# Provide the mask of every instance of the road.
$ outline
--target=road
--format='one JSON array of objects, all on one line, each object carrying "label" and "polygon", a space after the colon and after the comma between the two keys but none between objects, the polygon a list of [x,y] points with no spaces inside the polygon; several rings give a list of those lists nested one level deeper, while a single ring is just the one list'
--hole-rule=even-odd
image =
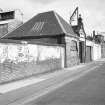
[{"label": "road", "polygon": [[101,62],[96,63],[96,66],[98,63],[98,67],[93,70],[88,72],[84,75],[77,79],[73,81],[68,83],[61,87],[38,98],[24,105],[105,105],[105,61],[101,61]]}]

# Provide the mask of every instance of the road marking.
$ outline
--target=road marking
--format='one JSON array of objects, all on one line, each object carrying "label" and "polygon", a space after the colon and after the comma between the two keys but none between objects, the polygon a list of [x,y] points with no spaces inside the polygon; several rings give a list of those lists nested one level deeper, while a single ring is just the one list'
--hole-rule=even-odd
[{"label": "road marking", "polygon": [[[82,71],[81,69],[78,73],[81,72],[82,73],[78,75],[79,74],[75,74],[77,75],[73,77],[69,79],[65,80],[61,83],[60,82],[57,86],[56,84],[47,88],[44,89],[44,92],[41,92],[41,90],[38,94],[37,92],[38,95],[36,97],[36,94],[34,94],[28,97],[23,98],[20,100],[18,100],[10,104],[7,105],[27,105],[25,104],[29,105],[29,103],[44,95],[46,95],[46,94],[51,92],[67,84],[68,83],[72,82],[72,81],[77,79],[83,76],[88,73],[88,72],[93,70],[99,67],[100,66],[96,66],[88,70],[84,71],[83,72]],[[55,87],[55,85],[56,85],[56,86]],[[43,91],[43,90],[42,89],[42,91]],[[30,99],[30,97],[31,97],[31,98]]]}]

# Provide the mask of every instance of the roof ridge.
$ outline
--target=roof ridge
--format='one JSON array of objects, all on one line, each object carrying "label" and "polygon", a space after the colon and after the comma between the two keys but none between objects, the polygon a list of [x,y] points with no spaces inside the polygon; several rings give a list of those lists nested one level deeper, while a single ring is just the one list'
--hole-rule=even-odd
[{"label": "roof ridge", "polygon": [[57,20],[59,25],[60,25],[63,32],[66,33],[66,31],[63,26],[58,16],[56,15],[58,15],[54,10],[53,12]]}]

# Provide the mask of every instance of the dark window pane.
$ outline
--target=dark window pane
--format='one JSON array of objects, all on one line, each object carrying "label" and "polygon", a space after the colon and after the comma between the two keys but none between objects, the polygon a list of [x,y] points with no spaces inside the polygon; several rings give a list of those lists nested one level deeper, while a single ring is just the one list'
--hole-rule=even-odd
[{"label": "dark window pane", "polygon": [[4,20],[13,19],[14,19],[14,13],[15,15],[14,11],[9,11],[11,12],[4,12],[0,13],[0,21]]}]

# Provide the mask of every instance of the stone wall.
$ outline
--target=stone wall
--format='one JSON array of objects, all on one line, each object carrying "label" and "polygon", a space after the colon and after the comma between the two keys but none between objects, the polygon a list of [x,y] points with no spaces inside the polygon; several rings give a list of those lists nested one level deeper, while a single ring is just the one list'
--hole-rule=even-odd
[{"label": "stone wall", "polygon": [[66,61],[67,65],[65,66],[70,67],[76,65],[78,65],[80,61],[79,58],[79,45],[77,44],[79,44],[77,39],[68,37],[66,37],[65,41],[66,39]]},{"label": "stone wall", "polygon": [[62,51],[64,51],[64,48],[57,46],[50,46],[31,44],[14,44],[8,43],[10,44],[2,44],[4,43],[0,44],[0,83],[2,83],[11,81],[15,80],[20,79],[34,75],[35,75],[48,72],[53,72],[55,70],[61,69],[63,64],[62,62],[64,58],[63,59]]}]

